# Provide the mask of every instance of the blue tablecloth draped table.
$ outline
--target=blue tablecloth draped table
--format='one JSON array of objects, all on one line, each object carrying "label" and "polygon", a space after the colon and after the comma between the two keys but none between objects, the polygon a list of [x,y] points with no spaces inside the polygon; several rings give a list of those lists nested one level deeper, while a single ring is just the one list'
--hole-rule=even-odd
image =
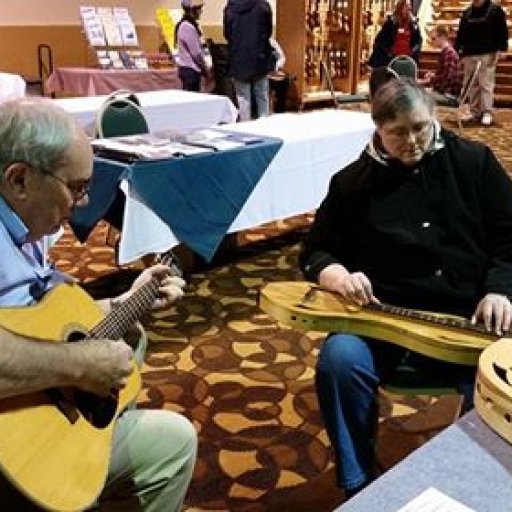
[{"label": "blue tablecloth draped table", "polygon": [[69,223],[80,241],[85,241],[97,222],[103,217],[119,192],[119,182],[124,179],[128,180],[131,191],[163,220],[167,223],[180,241],[210,262],[225,234],[283,143],[279,138],[261,137],[259,141],[237,148],[163,160],[147,161],[140,160],[127,163],[95,157],[88,205],[75,210]]}]

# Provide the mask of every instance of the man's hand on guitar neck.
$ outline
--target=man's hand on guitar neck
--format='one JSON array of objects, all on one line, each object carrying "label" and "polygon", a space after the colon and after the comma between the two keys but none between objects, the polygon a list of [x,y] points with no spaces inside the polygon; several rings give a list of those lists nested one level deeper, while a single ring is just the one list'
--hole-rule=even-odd
[{"label": "man's hand on guitar neck", "polygon": [[361,272],[350,273],[342,264],[331,264],[324,268],[319,274],[318,281],[321,286],[326,289],[340,294],[346,301],[359,305],[365,305],[371,303],[379,303],[379,301],[373,294],[373,290],[371,282],[365,274]]},{"label": "man's hand on guitar neck", "polygon": [[488,293],[479,303],[471,320],[472,323],[483,322],[487,331],[496,333],[499,336],[507,334],[510,329],[512,321],[512,305],[507,296],[495,293]]},{"label": "man's hand on guitar neck", "polygon": [[171,269],[167,266],[163,264],[158,264],[144,270],[137,278],[132,285],[129,291],[125,293],[113,300],[114,303],[121,302],[125,300],[154,277],[160,280],[159,290],[159,296],[152,305],[153,309],[159,309],[164,308],[172,304],[182,297],[184,293],[183,288],[186,283],[181,277],[172,274]]}]

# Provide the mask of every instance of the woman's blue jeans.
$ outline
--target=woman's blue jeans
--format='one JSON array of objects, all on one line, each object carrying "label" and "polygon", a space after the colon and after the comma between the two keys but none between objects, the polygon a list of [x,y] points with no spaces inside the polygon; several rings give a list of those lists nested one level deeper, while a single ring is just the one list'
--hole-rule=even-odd
[{"label": "woman's blue jeans", "polygon": [[380,385],[385,383],[394,370],[405,361],[407,365],[429,372],[439,378],[440,385],[455,386],[464,397],[464,406],[466,410],[472,407],[472,402],[475,368],[443,362],[412,353],[389,343],[341,333],[330,334],[322,346],[317,364],[315,381],[319,404],[329,438],[335,454],[337,481],[339,486],[350,490],[365,484],[374,478],[375,447],[378,412],[377,392]]}]

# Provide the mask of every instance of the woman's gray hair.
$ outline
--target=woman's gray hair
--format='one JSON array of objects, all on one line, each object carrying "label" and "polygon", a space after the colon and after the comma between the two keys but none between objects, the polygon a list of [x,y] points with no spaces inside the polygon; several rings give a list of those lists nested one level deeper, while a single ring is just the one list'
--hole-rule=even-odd
[{"label": "woman's gray hair", "polygon": [[67,112],[53,104],[50,99],[28,97],[6,101],[0,104],[0,174],[12,162],[24,162],[38,170],[48,172],[64,162],[65,153],[77,136],[79,129],[75,121]]},{"label": "woman's gray hair", "polygon": [[435,103],[432,97],[425,88],[409,79],[401,78],[392,79],[379,87],[372,99],[371,114],[376,125],[379,126],[388,121],[395,120],[400,113],[405,112],[409,112],[418,106],[422,104],[428,109],[431,114],[434,112],[434,107]]}]

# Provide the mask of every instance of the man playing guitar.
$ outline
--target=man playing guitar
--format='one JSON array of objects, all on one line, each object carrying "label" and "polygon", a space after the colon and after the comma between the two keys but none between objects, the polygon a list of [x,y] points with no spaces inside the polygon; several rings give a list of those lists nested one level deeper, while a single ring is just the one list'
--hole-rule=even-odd
[{"label": "man playing guitar", "polygon": [[[55,290],[73,289],[71,280],[48,263],[46,254],[51,236],[56,234],[75,208],[87,204],[93,161],[91,148],[86,135],[70,115],[43,99],[24,98],[0,104],[0,313],[8,324],[26,310],[26,322],[19,322],[22,333],[38,313],[39,304],[45,303]],[[3,436],[11,445],[24,427],[31,427],[32,420],[25,420],[15,432],[8,432],[5,423],[33,410],[37,417],[40,409],[56,410],[45,390],[72,389],[97,397],[114,397],[122,393],[137,368],[132,362],[134,355],[140,365],[145,346],[133,348],[120,339],[96,339],[92,337],[72,343],[59,343],[42,332],[43,327],[59,321],[67,309],[79,311],[80,304],[71,302],[43,315],[43,321],[32,336],[19,334],[0,321],[0,428],[4,427]],[[138,410],[131,406],[118,411],[111,447],[106,454],[104,481],[100,473],[100,496],[92,494],[81,509],[96,503],[103,509],[179,511],[194,468],[197,441],[194,428],[184,417],[169,411]],[[136,300],[153,285],[154,294],[149,296],[149,307],[165,307],[182,297],[184,282],[179,276],[171,276],[168,267],[157,265],[144,271],[123,296],[96,304],[91,300],[93,312],[100,317],[109,313],[112,305]],[[23,510],[35,508],[29,501],[54,510],[62,506],[52,505],[36,493],[27,491],[17,477],[22,471],[20,467],[41,462],[36,455],[11,469],[5,459],[8,445],[0,449],[1,467],[7,472],[0,488],[0,509],[5,510]],[[49,452],[57,449],[60,441],[64,442],[67,434],[80,426],[100,435],[110,426],[92,427],[74,408],[69,415],[57,411],[55,429],[66,428],[61,437],[47,447]],[[40,431],[16,451],[26,455],[45,435],[46,425],[41,425]],[[50,481],[51,464],[35,478],[36,484]],[[92,446],[86,445],[70,468],[80,464]],[[67,493],[71,499],[87,482],[85,478]],[[52,466],[62,465],[61,480],[67,479],[66,461],[62,460]],[[29,406],[32,395],[37,396],[37,407]]]}]

